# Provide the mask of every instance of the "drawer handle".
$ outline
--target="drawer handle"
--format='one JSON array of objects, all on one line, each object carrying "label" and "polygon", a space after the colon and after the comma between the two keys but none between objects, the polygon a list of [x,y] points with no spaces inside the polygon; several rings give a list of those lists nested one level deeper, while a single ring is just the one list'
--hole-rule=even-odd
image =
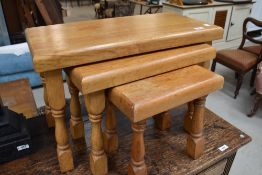
[{"label": "drawer handle", "polygon": [[234,25],[235,25],[232,21],[230,24],[230,28],[231,27]]}]

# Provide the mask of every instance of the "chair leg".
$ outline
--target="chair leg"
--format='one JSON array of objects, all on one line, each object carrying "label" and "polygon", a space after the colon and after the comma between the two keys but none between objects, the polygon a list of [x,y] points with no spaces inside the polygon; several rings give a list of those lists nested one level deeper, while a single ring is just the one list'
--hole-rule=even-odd
[{"label": "chair leg", "polygon": [[145,153],[144,138],[144,131],[146,126],[146,122],[145,120],[137,123],[133,123],[132,125],[133,133],[132,141],[131,154],[131,160],[128,167],[128,175],[147,175],[147,169],[144,158]]},{"label": "chair leg", "polygon": [[256,66],[255,68],[253,68],[250,82],[250,87],[253,87],[254,85],[256,74],[257,70]]},{"label": "chair leg", "polygon": [[196,159],[200,157],[204,151],[205,144],[205,140],[203,136],[204,120],[205,102],[206,97],[201,97],[201,98],[194,100],[194,113],[192,119],[192,124],[190,130],[190,134],[188,135],[187,142],[187,151],[188,155],[192,157],[194,159]]},{"label": "chair leg", "polygon": [[105,152],[110,154],[116,152],[118,148],[118,136],[116,130],[116,126],[117,124],[116,119],[116,115],[115,113],[113,104],[110,102],[108,102],[106,110],[106,123],[105,121],[106,128],[103,134],[104,146]]},{"label": "chair leg", "polygon": [[255,116],[255,114],[257,111],[262,98],[262,94],[261,96],[260,94],[256,93],[255,100],[253,108],[252,108],[250,113],[246,115],[249,117],[252,117],[254,114]]},{"label": "chair leg", "polygon": [[213,72],[215,72],[216,66],[216,61],[214,59],[212,63],[211,70]]},{"label": "chair leg", "polygon": [[79,97],[79,91],[71,81],[68,76],[67,78],[67,82],[69,89],[70,95],[71,93],[70,108],[71,117],[70,120],[70,129],[73,140],[74,139],[84,138],[85,134],[84,133],[84,123],[81,114],[81,109]]},{"label": "chair leg", "polygon": [[242,73],[238,73],[237,85],[236,86],[234,98],[236,99],[239,93],[239,91],[242,85],[244,74]]},{"label": "chair leg", "polygon": [[235,72],[235,79],[238,79],[238,72]]}]

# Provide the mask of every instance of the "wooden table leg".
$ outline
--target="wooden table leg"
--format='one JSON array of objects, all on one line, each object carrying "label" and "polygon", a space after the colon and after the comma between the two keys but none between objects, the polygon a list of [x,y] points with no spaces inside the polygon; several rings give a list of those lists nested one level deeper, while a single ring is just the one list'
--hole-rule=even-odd
[{"label": "wooden table leg", "polygon": [[165,130],[171,127],[172,123],[171,117],[169,111],[167,111],[162,113],[161,113],[155,116],[153,116],[155,128],[156,128],[163,131],[164,130]]},{"label": "wooden table leg", "polygon": [[107,163],[107,159],[103,146],[103,139],[101,126],[102,114],[105,108],[105,96],[104,91],[98,91],[100,92],[95,92],[84,96],[85,102],[86,107],[88,112],[90,123],[91,121],[91,142],[92,148],[90,156],[90,166],[91,170],[94,175],[103,175],[107,174],[108,170]]},{"label": "wooden table leg", "polygon": [[44,89],[43,95],[45,104],[45,108],[46,120],[49,128],[50,127],[54,127],[55,125],[54,119],[52,115],[48,100],[46,86],[46,82],[45,78],[44,73],[41,73],[40,76],[42,81],[43,87],[43,91]]},{"label": "wooden table leg", "polygon": [[202,154],[204,150],[204,139],[203,134],[204,120],[205,102],[206,97],[201,97],[201,98],[194,100],[194,114],[193,114],[191,126],[190,133],[188,136],[187,141],[187,153],[194,159],[195,159],[199,158]]},{"label": "wooden table leg", "polygon": [[55,136],[57,144],[57,154],[61,172],[65,172],[74,169],[72,153],[70,146],[68,142],[68,137],[66,128],[64,111],[65,105],[65,99],[63,82],[62,75],[62,71],[60,70],[57,70],[53,71],[45,72],[47,94],[51,111],[55,121]]},{"label": "wooden table leg", "polygon": [[116,130],[117,121],[116,120],[116,116],[113,104],[112,103],[108,101],[106,109],[106,128],[104,134],[103,132],[104,147],[105,151],[110,154],[116,152],[118,148],[118,136]]},{"label": "wooden table leg", "polygon": [[128,175],[147,175],[147,169],[144,158],[145,153],[144,138],[144,132],[146,125],[146,120],[136,123],[134,123],[132,124],[133,134],[131,152],[131,160],[128,167]]},{"label": "wooden table leg", "polygon": [[192,119],[194,111],[194,102],[192,101],[193,102],[189,102],[188,105],[188,109],[186,114],[184,118],[184,128],[186,132],[190,133],[190,131],[192,124]]},{"label": "wooden table leg", "polygon": [[79,97],[79,91],[71,81],[68,76],[67,78],[67,82],[69,89],[70,95],[71,93],[70,108],[71,117],[70,120],[70,128],[71,134],[73,139],[77,139],[85,137],[84,136],[84,123],[81,114],[81,109]]}]

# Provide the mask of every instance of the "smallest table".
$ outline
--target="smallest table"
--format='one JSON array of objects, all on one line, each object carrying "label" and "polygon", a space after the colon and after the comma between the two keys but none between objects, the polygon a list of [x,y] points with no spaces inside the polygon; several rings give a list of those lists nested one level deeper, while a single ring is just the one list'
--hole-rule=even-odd
[{"label": "smallest table", "polygon": [[[146,1],[132,0],[129,1],[132,3],[134,3],[140,5],[140,15],[142,15],[143,13],[143,6],[147,7],[148,8],[144,14],[152,14],[156,13],[164,6],[157,4],[150,4]],[[156,9],[153,11],[151,10]]]}]

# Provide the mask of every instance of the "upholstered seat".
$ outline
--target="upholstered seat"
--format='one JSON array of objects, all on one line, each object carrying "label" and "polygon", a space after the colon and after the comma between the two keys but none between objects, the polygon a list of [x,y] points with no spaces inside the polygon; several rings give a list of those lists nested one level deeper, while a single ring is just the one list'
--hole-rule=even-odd
[{"label": "upholstered seat", "polygon": [[[218,52],[216,57],[213,61],[211,70],[215,72],[216,62],[217,62],[235,71],[235,76],[237,79],[237,83],[234,95],[235,99],[239,93],[243,80],[244,75],[252,69],[254,69],[253,70],[250,82],[250,86],[253,86],[255,78],[256,72],[256,68],[261,59],[261,49],[262,41],[255,38],[253,38],[247,34],[247,23],[251,23],[255,25],[255,26],[262,27],[262,22],[250,17],[249,17],[244,20],[243,27],[243,36],[242,41],[238,49],[232,49],[222,50]],[[244,47],[246,40],[248,40],[254,44],[257,44],[253,46]]]},{"label": "upholstered seat", "polygon": [[258,55],[260,54],[262,47],[262,46],[258,45],[255,46],[251,46],[245,47],[242,49],[255,54]]},{"label": "upholstered seat", "polygon": [[231,67],[232,68],[239,71],[246,71],[250,69],[257,64],[257,55],[254,54],[243,50],[237,49],[233,49],[235,50],[222,50],[218,52],[217,51],[216,61],[220,63],[224,64]]}]

